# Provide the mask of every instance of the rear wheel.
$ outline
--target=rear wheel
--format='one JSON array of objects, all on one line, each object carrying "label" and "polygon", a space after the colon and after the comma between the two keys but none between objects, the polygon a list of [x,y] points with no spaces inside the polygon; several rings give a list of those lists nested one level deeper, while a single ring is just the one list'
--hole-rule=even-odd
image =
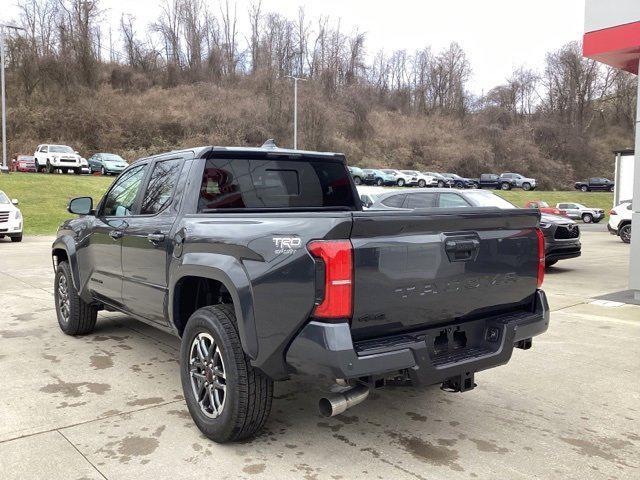
[{"label": "rear wheel", "polygon": [[631,224],[627,224],[625,225],[619,229],[619,235],[622,241],[625,243],[629,244],[631,241]]},{"label": "rear wheel", "polygon": [[592,223],[593,221],[593,217],[591,214],[587,213],[586,213],[582,215],[582,219],[584,223]]},{"label": "rear wheel", "polygon": [[444,188],[445,186],[445,182],[441,180],[439,180],[438,183],[438,188]]},{"label": "rear wheel", "polygon": [[501,190],[506,191],[507,191],[511,189],[511,185],[509,183],[505,182],[500,185]]},{"label": "rear wheel", "polygon": [[79,175],[82,173],[82,168],[80,167],[78,167],[73,169],[74,173],[74,174]]},{"label": "rear wheel", "polygon": [[375,182],[377,186],[383,186],[384,182],[382,178],[380,178],[376,179],[376,182]]},{"label": "rear wheel", "polygon": [[80,298],[79,294],[74,286],[69,265],[66,261],[62,261],[58,265],[56,272],[54,284],[54,294],[56,311],[59,325],[63,332],[68,335],[81,335],[91,333],[94,329],[97,318],[97,309]]},{"label": "rear wheel", "polygon": [[425,188],[426,186],[426,181],[423,179],[422,179],[418,181],[418,186],[421,188]]},{"label": "rear wheel", "polygon": [[608,192],[614,192],[615,188],[613,185],[611,186],[610,186],[608,190],[610,191]]},{"label": "rear wheel", "polygon": [[52,174],[53,173],[54,173],[55,168],[51,164],[49,160],[47,160],[46,168],[48,173]]},{"label": "rear wheel", "polygon": [[232,307],[228,305],[218,305],[201,308],[190,317],[183,335],[180,354],[181,364],[181,377],[184,395],[189,411],[198,428],[209,438],[220,443],[232,442],[252,437],[262,428],[270,413],[273,394],[273,381],[261,372],[253,368],[244,352],[238,335],[236,319]]},{"label": "rear wheel", "polygon": [[353,177],[353,178],[355,185],[361,185],[362,183],[362,179],[358,176]]},{"label": "rear wheel", "polygon": [[107,173],[104,167],[101,167],[101,171],[100,169],[101,175],[106,176],[107,174]]},{"label": "rear wheel", "polygon": [[403,187],[405,184],[405,180],[401,178],[397,180],[397,186],[399,187]]},{"label": "rear wheel", "polygon": [[584,186],[580,186],[582,187],[580,188],[582,192],[587,192],[589,191],[589,187],[585,185],[582,185]]}]

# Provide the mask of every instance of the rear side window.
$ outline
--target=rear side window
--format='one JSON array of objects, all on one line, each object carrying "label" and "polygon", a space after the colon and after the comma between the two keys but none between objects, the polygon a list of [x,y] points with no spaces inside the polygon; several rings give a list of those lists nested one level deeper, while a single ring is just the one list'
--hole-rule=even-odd
[{"label": "rear side window", "polygon": [[141,205],[140,214],[145,215],[153,215],[158,213],[168,206],[171,201],[174,188],[177,183],[181,167],[183,163],[181,159],[176,159],[157,162],[154,166]]},{"label": "rear side window", "polygon": [[402,195],[397,195],[391,196],[385,199],[381,202],[384,205],[388,207],[398,208],[402,208],[406,195],[407,194],[400,194]]},{"label": "rear side window", "polygon": [[435,199],[436,195],[434,194],[424,193],[426,194],[419,194],[407,195],[407,199],[405,203],[405,208],[418,209],[431,208],[435,207]]},{"label": "rear side window", "polygon": [[452,208],[467,207],[471,206],[459,195],[450,193],[444,193],[440,194],[439,201],[439,207],[444,208]]},{"label": "rear side window", "polygon": [[206,161],[201,186],[198,211],[205,212],[223,209],[286,209],[290,208],[309,209],[324,208],[355,209],[356,205],[349,174],[343,163],[312,159],[294,160],[271,160],[221,159],[215,158]]}]

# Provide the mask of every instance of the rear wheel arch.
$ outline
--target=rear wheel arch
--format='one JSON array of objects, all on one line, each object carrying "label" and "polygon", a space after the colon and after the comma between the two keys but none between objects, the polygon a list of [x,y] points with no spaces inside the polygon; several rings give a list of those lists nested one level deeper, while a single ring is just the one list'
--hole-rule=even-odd
[{"label": "rear wheel arch", "polygon": [[258,345],[253,312],[253,301],[247,278],[242,272],[246,281],[246,286],[236,284],[225,271],[209,267],[193,265],[182,270],[171,284],[169,292],[169,309],[170,323],[181,337],[189,317],[201,307],[223,304],[230,304],[233,308],[236,318],[238,331],[245,353],[252,359],[257,357]]}]

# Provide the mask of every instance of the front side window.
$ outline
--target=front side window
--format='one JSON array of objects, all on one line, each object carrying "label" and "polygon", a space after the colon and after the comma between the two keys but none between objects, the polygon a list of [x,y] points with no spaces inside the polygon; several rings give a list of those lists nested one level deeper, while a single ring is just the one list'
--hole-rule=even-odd
[{"label": "front side window", "polygon": [[404,194],[400,195],[394,195],[389,197],[380,202],[384,205],[388,207],[397,208],[402,208],[406,195]]},{"label": "front side window", "polygon": [[405,208],[416,209],[420,209],[431,208],[435,207],[435,199],[436,195],[434,194],[424,193],[426,194],[419,194],[407,195],[407,199],[405,203]]},{"label": "front side window", "polygon": [[145,215],[153,215],[158,213],[168,206],[171,201],[174,188],[178,180],[180,171],[183,164],[181,159],[170,160],[157,162],[154,166],[141,205],[140,214]]},{"label": "front side window", "polygon": [[198,210],[204,212],[221,209],[231,209],[332,208],[352,210],[356,208],[356,200],[352,190],[350,177],[343,163],[326,160],[306,159],[292,160],[248,159],[226,159],[215,158],[206,160],[201,186]]},{"label": "front side window", "polygon": [[41,147],[40,151],[44,153],[47,153],[48,151],[48,147],[46,146],[42,146],[44,147]]},{"label": "front side window", "polygon": [[469,207],[469,204],[459,195],[451,193],[444,193],[440,194],[439,203],[439,208],[454,208]]},{"label": "front side window", "polygon": [[141,165],[130,169],[121,174],[114,185],[105,198],[103,203],[102,214],[104,216],[124,217],[132,214],[133,206],[145,173],[147,165]]}]

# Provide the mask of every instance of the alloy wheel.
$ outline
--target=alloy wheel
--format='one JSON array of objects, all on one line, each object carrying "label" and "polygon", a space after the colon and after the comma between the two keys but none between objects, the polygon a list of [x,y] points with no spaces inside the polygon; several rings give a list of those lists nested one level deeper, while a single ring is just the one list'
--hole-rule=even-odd
[{"label": "alloy wheel", "polygon": [[64,323],[68,323],[70,316],[70,303],[67,277],[61,274],[58,280],[57,291],[57,305],[62,319]]},{"label": "alloy wheel", "polygon": [[210,334],[203,332],[196,335],[191,345],[189,361],[190,377],[192,390],[203,414],[210,418],[216,418],[222,413],[226,398],[226,376],[224,362],[221,355],[222,351]]}]

